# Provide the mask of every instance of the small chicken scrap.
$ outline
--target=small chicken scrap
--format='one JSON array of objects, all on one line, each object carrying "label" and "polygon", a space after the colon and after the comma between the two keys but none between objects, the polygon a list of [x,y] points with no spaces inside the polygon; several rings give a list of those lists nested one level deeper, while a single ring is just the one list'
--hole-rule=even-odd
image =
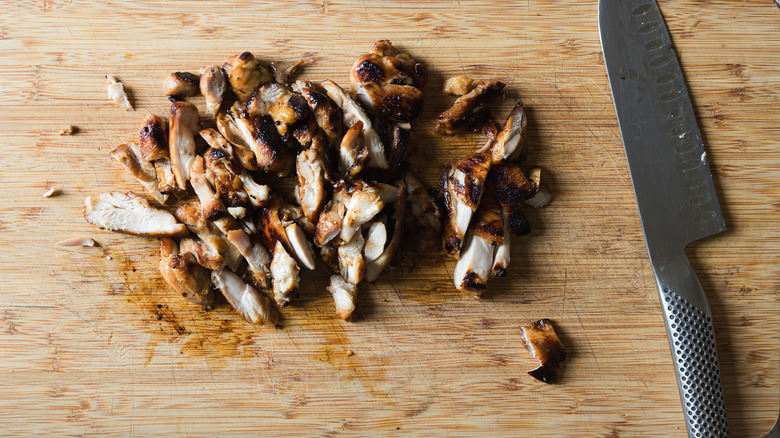
[{"label": "small chicken scrap", "polygon": [[528,372],[531,376],[545,383],[553,383],[557,380],[560,363],[565,360],[565,350],[562,344],[554,330],[552,323],[549,319],[541,319],[519,329],[522,341],[531,354],[540,361],[540,366]]},{"label": "small chicken scrap", "polygon": [[[135,140],[117,147],[111,154],[163,208],[154,207],[137,194],[112,192],[86,199],[86,221],[113,231],[161,237],[160,272],[172,289],[204,309],[215,303],[215,291],[222,293],[230,305],[249,323],[275,325],[280,319],[279,309],[293,302],[304,285],[305,271],[315,269],[320,257],[332,274],[329,287],[339,317],[350,321],[356,308],[359,283],[372,282],[395,260],[405,237],[409,248],[418,248],[439,238],[441,213],[434,199],[410,170],[408,160],[413,149],[408,123],[419,114],[427,75],[424,67],[408,54],[399,52],[387,41],[381,41],[354,63],[350,93],[331,80],[317,85],[301,79],[289,84],[292,73],[304,63],[271,63],[272,75],[250,51],[230,57],[223,66],[205,65],[198,74],[173,72],[163,81],[164,94],[172,100],[168,123],[156,114],[145,115]],[[204,95],[205,108],[184,100],[198,94]],[[202,129],[202,116],[214,120],[217,129]],[[291,197],[279,189],[295,182]],[[277,184],[288,175],[292,182]]]},{"label": "small chicken scrap", "polygon": [[109,99],[111,100],[123,110],[126,111],[132,111],[133,108],[129,101],[123,85],[122,83],[116,80],[113,76],[107,75],[106,80],[108,84],[107,90]]}]

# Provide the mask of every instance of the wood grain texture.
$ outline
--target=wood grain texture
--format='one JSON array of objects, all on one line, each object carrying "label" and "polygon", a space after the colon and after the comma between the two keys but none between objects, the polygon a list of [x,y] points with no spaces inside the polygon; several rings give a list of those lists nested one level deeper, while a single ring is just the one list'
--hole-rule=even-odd
[{"label": "wood grain texture", "polygon": [[[0,273],[0,420],[4,434],[51,436],[366,436],[370,435],[594,437],[685,436],[684,422],[653,277],[648,260],[600,50],[596,1],[492,1],[374,2],[312,1],[260,2],[0,0],[0,163]],[[308,59],[304,77],[346,84],[352,59],[385,37],[426,63],[430,70],[425,109],[413,132],[418,149],[414,165],[429,185],[448,161],[472,151],[482,141],[476,134],[446,139],[433,133],[434,117],[453,101],[438,91],[445,78],[457,74],[505,80],[511,95],[495,107],[501,118],[521,96],[530,116],[529,164],[542,165],[555,200],[548,208],[528,213],[534,232],[514,244],[509,278],[491,282],[488,296],[478,302],[457,294],[451,283],[452,262],[438,253],[414,256],[361,291],[357,320],[351,324],[336,319],[323,270],[307,276],[300,302],[284,311],[283,330],[250,327],[225,305],[205,313],[168,290],[157,272],[157,241],[103,232],[85,223],[81,214],[84,196],[110,190],[141,189],[108,156],[114,146],[132,137],[145,111],[165,115],[169,104],[161,95],[161,80],[173,70],[193,70],[248,49],[264,61]],[[690,254],[714,310],[730,422],[734,436],[759,437],[773,426],[780,402],[780,166],[777,156],[780,122],[780,15],[773,1],[671,0],[660,2],[686,73],[729,231],[691,246]],[[520,344],[518,326],[541,317],[552,318],[569,353],[560,385],[541,385],[525,373],[536,365]],[[103,75],[111,73],[127,85],[136,112],[123,113],[106,99]],[[82,234],[100,241],[99,248],[60,248],[52,243]],[[59,195],[46,200],[40,196],[51,184],[62,188]],[[68,123],[80,130],[72,138],[56,135]]]}]

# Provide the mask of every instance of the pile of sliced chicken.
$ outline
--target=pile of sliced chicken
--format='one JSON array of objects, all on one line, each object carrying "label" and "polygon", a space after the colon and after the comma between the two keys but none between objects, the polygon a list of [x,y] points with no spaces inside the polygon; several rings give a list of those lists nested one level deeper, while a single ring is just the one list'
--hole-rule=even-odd
[{"label": "pile of sliced chicken", "polygon": [[475,297],[480,297],[491,277],[505,277],[510,259],[510,237],[528,234],[531,229],[520,206],[524,203],[541,208],[549,203],[550,195],[540,187],[541,168],[535,167],[524,173],[516,164],[525,159],[527,119],[521,102],[512,109],[501,131],[493,123],[489,105],[503,90],[504,84],[498,81],[484,81],[461,76],[448,79],[444,85],[443,92],[459,96],[452,107],[439,115],[435,131],[449,135],[467,131],[480,131],[488,135],[488,141],[477,153],[454,162],[440,177],[439,194],[445,217],[444,222],[443,245],[445,252],[458,260],[454,270],[454,283],[457,289]]},{"label": "pile of sliced chicken", "polygon": [[[289,81],[300,64],[272,63],[269,71],[249,51],[232,57],[222,66],[205,66],[198,73],[174,72],[164,82],[164,93],[172,102],[168,122],[153,113],[144,117],[137,140],[117,147],[111,154],[148,192],[156,206],[137,194],[112,192],[86,199],[85,220],[108,230],[161,238],[160,272],[172,289],[205,309],[213,305],[217,290],[250,323],[275,325],[279,319],[278,309],[295,297],[301,285],[301,270],[312,270],[320,263],[332,272],[329,288],[339,317],[349,321],[355,309],[358,283],[375,281],[402,247],[413,249],[438,240],[442,229],[438,204],[408,168],[410,122],[419,114],[427,72],[406,53],[398,53],[388,41],[379,41],[369,53],[359,57],[352,68],[350,92],[329,80],[317,85],[304,80]],[[290,194],[276,187],[283,176],[297,183]],[[185,99],[198,95],[205,97],[203,110]],[[404,240],[404,226],[414,227]],[[217,129],[203,129],[204,125],[216,125]]]}]

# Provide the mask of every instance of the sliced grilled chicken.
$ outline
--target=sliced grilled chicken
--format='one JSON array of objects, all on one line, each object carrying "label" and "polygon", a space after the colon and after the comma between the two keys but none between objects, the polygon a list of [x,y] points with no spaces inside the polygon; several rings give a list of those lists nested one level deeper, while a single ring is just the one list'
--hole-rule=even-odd
[{"label": "sliced grilled chicken", "polygon": [[361,233],[357,232],[353,236],[351,240],[338,248],[338,253],[339,269],[342,277],[348,282],[353,284],[357,284],[365,278],[366,268],[365,260],[363,256],[363,248],[365,241]]},{"label": "sliced grilled chicken", "polygon": [[465,235],[473,213],[477,208],[483,192],[483,186],[490,168],[491,159],[489,154],[475,154],[458,161],[447,171],[443,174],[440,183],[440,195],[442,199],[446,215],[444,230],[444,249],[450,256],[458,258]]},{"label": "sliced grilled chicken", "polygon": [[227,83],[225,75],[223,71],[219,66],[212,65],[201,68],[200,73],[199,88],[202,95],[204,96],[206,105],[206,114],[211,117],[215,117],[218,112],[225,95],[227,88]]},{"label": "sliced grilled chicken", "polygon": [[205,221],[203,217],[199,200],[192,200],[181,205],[174,210],[174,214],[176,218],[186,225],[188,229],[199,237],[209,249],[218,252],[223,258],[226,265],[233,270],[237,270],[241,265],[243,258],[238,249],[227,240],[225,235],[213,223]]},{"label": "sliced grilled chicken", "polygon": [[464,75],[465,76],[457,76],[449,78],[445,81],[442,89],[443,93],[459,96],[465,95],[474,89],[481,82]]},{"label": "sliced grilled chicken", "polygon": [[427,72],[423,65],[417,62],[407,53],[399,53],[387,39],[376,42],[370,53],[360,56],[353,64],[350,74],[350,81],[353,88],[356,84],[369,82],[380,84],[395,84],[412,86],[419,89],[423,88],[427,80]]},{"label": "sliced grilled chicken", "polygon": [[133,143],[128,143],[119,146],[111,152],[112,157],[118,161],[150,194],[155,200],[161,203],[167,202],[168,198],[168,194],[161,189],[157,171],[153,164],[143,159],[137,145]]},{"label": "sliced grilled chicken", "polygon": [[528,373],[533,377],[546,383],[553,383],[557,379],[560,363],[566,359],[565,350],[560,340],[555,332],[551,321],[545,318],[534,322],[529,325],[520,327],[520,334],[524,344],[531,354],[540,360],[540,366]]},{"label": "sliced grilled chicken", "polygon": [[362,170],[364,162],[368,156],[368,150],[364,143],[363,132],[363,122],[357,121],[352,127],[348,129],[341,141],[339,148],[339,155],[338,168],[339,174],[344,175],[355,176]]},{"label": "sliced grilled chicken", "polygon": [[201,156],[197,156],[193,163],[190,173],[190,181],[193,188],[200,201],[203,218],[208,221],[211,221],[219,218],[226,214],[227,212],[223,204],[207,180],[204,167],[204,161]]},{"label": "sliced grilled chicken", "polygon": [[271,73],[261,65],[260,65],[251,52],[244,52],[240,54],[230,57],[223,67],[225,73],[232,89],[241,102],[247,102],[252,95],[260,86],[273,80]]},{"label": "sliced grilled chicken", "polygon": [[390,83],[381,85],[374,82],[360,82],[354,84],[355,93],[358,99],[361,103],[375,112],[396,121],[410,122],[418,116],[422,108],[423,94],[419,88],[411,85],[402,85]]},{"label": "sliced grilled chicken", "polygon": [[159,184],[159,191],[164,195],[168,195],[176,193],[178,191],[178,187],[175,178],[170,160],[166,159],[158,159],[153,163]]},{"label": "sliced grilled chicken", "polygon": [[333,198],[325,207],[319,216],[315,231],[314,243],[319,247],[323,247],[329,242],[331,242],[334,238],[340,234],[344,216],[346,213],[346,205],[341,201]]},{"label": "sliced grilled chicken", "polygon": [[177,292],[197,305],[208,307],[212,306],[214,302],[214,295],[211,289],[209,270],[198,264],[192,254],[180,252],[175,240],[169,237],[162,237],[161,242],[161,259],[159,263],[160,272],[167,283]]},{"label": "sliced grilled chicken", "polygon": [[277,242],[282,242],[284,246],[289,247],[285,227],[279,216],[281,204],[277,198],[272,198],[269,204],[259,209],[257,219],[264,245],[268,248],[275,248]]},{"label": "sliced grilled chicken", "polygon": [[300,264],[312,271],[315,269],[315,263],[313,249],[302,229],[297,223],[293,223],[286,226],[285,229],[286,236],[292,250]]},{"label": "sliced grilled chicken", "polygon": [[300,120],[309,116],[310,109],[306,100],[300,93],[294,92],[286,92],[276,99],[269,109],[270,115],[278,126],[284,124],[289,126],[294,124]]},{"label": "sliced grilled chicken", "polygon": [[239,108],[234,106],[229,113],[238,129],[238,133],[254,154],[257,167],[264,171],[286,177],[291,171],[295,163],[294,153],[286,146],[270,116],[262,116],[256,117],[248,116]]},{"label": "sliced grilled chicken", "polygon": [[382,210],[384,203],[381,199],[382,191],[376,186],[363,180],[355,180],[349,188],[350,196],[349,202],[346,205],[346,211],[342,225],[340,236],[343,242],[349,242],[362,225],[369,222],[374,216]]},{"label": "sliced grilled chicken", "polygon": [[365,242],[363,252],[367,263],[375,260],[383,253],[387,239],[387,231],[385,223],[380,221],[376,221],[371,223],[366,233]]},{"label": "sliced grilled chicken", "polygon": [[438,116],[437,124],[435,128],[436,132],[452,135],[458,132],[483,129],[484,124],[491,120],[490,112],[487,105],[499,96],[505,85],[499,81],[494,80],[490,81],[482,81],[468,93],[461,96],[456,100],[453,106]]},{"label": "sliced grilled chicken", "polygon": [[339,275],[334,275],[330,277],[330,283],[327,289],[332,294],[337,313],[341,319],[349,322],[355,309],[357,289],[356,285],[348,282]]},{"label": "sliced grilled chicken", "polygon": [[220,270],[225,266],[225,262],[223,258],[215,248],[196,238],[186,237],[179,242],[179,250],[180,254],[190,254],[194,257],[198,264],[210,270]]},{"label": "sliced grilled chicken", "polygon": [[331,240],[331,241],[324,245],[320,247],[320,255],[322,259],[331,273],[339,271],[338,260],[338,244],[335,240]]},{"label": "sliced grilled chicken", "polygon": [[249,172],[244,169],[239,176],[244,190],[247,194],[252,205],[256,207],[261,207],[267,205],[270,201],[271,198],[270,189],[267,185],[263,185],[256,183]]},{"label": "sliced grilled chicken", "polygon": [[454,281],[456,289],[476,298],[480,297],[485,288],[491,272],[493,256],[493,248],[488,241],[474,234],[469,233],[465,241],[463,250],[454,269]]},{"label": "sliced grilled chicken", "polygon": [[407,159],[411,152],[411,136],[409,130],[397,125],[392,128],[392,137],[390,142],[391,148],[389,154],[389,168],[386,176],[388,180],[392,180],[396,179],[402,170]]},{"label": "sliced grilled chicken", "polygon": [[332,81],[327,80],[322,83],[327,92],[329,97],[342,109],[344,120],[344,127],[349,128],[353,126],[359,121],[363,123],[363,131],[364,141],[368,151],[368,155],[366,166],[376,168],[387,169],[388,165],[383,144],[366,113],[344,90]]},{"label": "sliced grilled chicken", "polygon": [[225,268],[219,271],[212,271],[211,276],[211,280],[215,286],[225,297],[234,309],[248,322],[253,324],[276,325],[279,319],[278,313],[268,298],[263,295],[255,288],[247,284],[237,275],[229,269]]},{"label": "sliced grilled chicken", "polygon": [[482,196],[481,200],[472,220],[471,229],[475,235],[485,240],[492,245],[499,245],[503,243],[504,227],[504,223],[502,219],[502,209],[494,194],[494,188],[486,186],[486,193]]},{"label": "sliced grilled chicken", "polygon": [[440,244],[442,231],[441,226],[441,212],[438,205],[424,185],[408,170],[403,178],[406,186],[407,204],[402,245],[405,250],[419,252],[432,250]]},{"label": "sliced grilled chicken", "polygon": [[182,98],[194,96],[199,93],[199,86],[200,78],[196,75],[189,72],[173,72],[168,75],[164,81],[163,86],[165,95],[174,100],[182,100]]},{"label": "sliced grilled chicken", "polygon": [[532,198],[538,193],[538,188],[533,182],[526,178],[525,174],[516,166],[508,163],[503,163],[493,167],[491,174],[491,179],[495,180],[494,186],[496,187],[495,192],[499,203],[502,207],[511,231],[514,234],[520,236],[530,233],[530,225],[523,212],[521,207],[523,202]]},{"label": "sliced grilled chicken", "polygon": [[252,171],[258,170],[256,157],[242,137],[239,129],[231,114],[219,112],[216,121],[219,132],[233,147],[234,156],[245,169]]},{"label": "sliced grilled chicken", "polygon": [[129,101],[122,82],[117,81],[113,76],[107,75],[106,80],[108,84],[107,91],[109,99],[110,99],[124,111],[132,111],[133,108]]},{"label": "sliced grilled chicken", "polygon": [[214,189],[217,195],[227,208],[246,208],[250,202],[249,196],[244,189],[240,176],[242,169],[231,159],[233,150],[227,141],[218,133],[211,129],[201,131],[201,135],[211,146],[203,155],[206,171],[206,176],[209,183]]},{"label": "sliced grilled chicken", "polygon": [[144,160],[151,162],[160,159],[169,159],[169,153],[168,140],[165,127],[165,122],[160,117],[153,114],[146,114],[142,122],[139,132],[139,151]]},{"label": "sliced grilled chicken", "polygon": [[299,60],[294,62],[286,61],[279,61],[271,62],[271,66],[273,73],[275,81],[280,84],[287,84],[289,80],[290,76],[292,76],[298,68],[305,64],[305,60]]},{"label": "sliced grilled chicken", "polygon": [[527,128],[527,119],[522,102],[518,102],[509,115],[502,130],[497,135],[491,146],[492,159],[495,164],[504,161],[525,161],[527,149],[526,150],[525,140]]},{"label": "sliced grilled chicken", "polygon": [[274,248],[270,269],[272,277],[274,297],[276,302],[281,306],[286,305],[293,295],[297,294],[299,287],[299,283],[300,279],[299,275],[300,269],[297,263],[286,251],[283,244],[279,240]]},{"label": "sliced grilled chicken", "polygon": [[186,190],[186,184],[190,177],[190,170],[196,155],[196,151],[195,134],[200,131],[200,122],[197,109],[194,104],[178,101],[172,104],[171,109],[169,141],[169,150],[173,172],[175,176],[178,188],[182,190]]},{"label": "sliced grilled chicken", "polygon": [[96,199],[90,196],[86,198],[84,215],[87,222],[108,230],[138,235],[158,237],[163,236],[182,236],[189,233],[184,224],[178,223],[175,217],[168,212],[151,207],[146,199],[132,193],[110,192],[101,194]]},{"label": "sliced grilled chicken", "polygon": [[271,256],[268,250],[262,243],[254,241],[248,233],[240,229],[231,230],[226,233],[227,240],[238,249],[242,256],[246,259],[249,270],[252,275],[252,280],[256,287],[263,289],[267,289],[271,287],[271,277],[270,270]]},{"label": "sliced grilled chicken", "polygon": [[302,95],[306,100],[314,116],[315,121],[327,138],[330,145],[333,146],[341,137],[344,129],[343,122],[343,111],[331,98],[315,89],[311,83],[304,81],[297,81],[295,87]]},{"label": "sliced grilled chicken", "polygon": [[510,260],[510,241],[511,231],[506,212],[502,210],[501,213],[502,221],[503,225],[502,242],[496,246],[493,256],[492,274],[496,277],[502,277],[506,276]]},{"label": "sliced grilled chicken", "polygon": [[327,166],[325,153],[313,148],[308,149],[299,153],[296,162],[297,177],[298,181],[297,192],[298,199],[307,219],[312,223],[316,223],[320,213],[326,201],[327,192],[326,185],[326,170]]},{"label": "sliced grilled chicken", "polygon": [[404,224],[407,206],[407,192],[405,184],[401,184],[398,188],[398,193],[394,202],[394,211],[393,216],[394,222],[392,238],[379,257],[367,263],[365,279],[370,282],[374,282],[385,268],[386,268],[393,259],[400,248],[404,232]]},{"label": "sliced grilled chicken", "polygon": [[247,113],[251,116],[271,116],[271,109],[277,100],[289,92],[284,85],[277,83],[269,83],[262,86],[255,92],[247,103],[246,108]]}]

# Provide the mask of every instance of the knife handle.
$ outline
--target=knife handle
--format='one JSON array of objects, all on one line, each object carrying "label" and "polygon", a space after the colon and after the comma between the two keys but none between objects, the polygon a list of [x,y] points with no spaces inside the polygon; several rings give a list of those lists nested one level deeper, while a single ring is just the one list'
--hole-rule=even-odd
[{"label": "knife handle", "polygon": [[729,434],[711,312],[703,290],[683,250],[680,256],[676,257],[673,264],[664,264],[666,268],[656,272],[665,321],[686,421],[688,437],[725,437]]}]

